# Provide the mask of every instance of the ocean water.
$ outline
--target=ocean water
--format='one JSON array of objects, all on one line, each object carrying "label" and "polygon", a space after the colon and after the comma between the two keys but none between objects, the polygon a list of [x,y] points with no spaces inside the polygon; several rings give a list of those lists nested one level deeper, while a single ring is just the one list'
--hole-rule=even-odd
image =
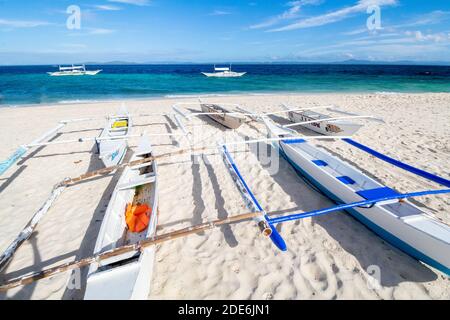
[{"label": "ocean water", "polygon": [[212,65],[89,65],[87,70],[104,69],[98,76],[66,77],[49,77],[46,72],[57,71],[55,66],[0,66],[0,107],[28,104],[66,103],[78,101],[96,101],[126,98],[138,98],[249,93],[257,94],[282,92],[287,93],[302,93],[353,92],[357,93],[380,92],[450,92],[450,67],[434,66],[350,65],[305,65],[269,64],[233,65],[233,71],[245,71],[249,73],[241,78],[207,78],[199,72],[212,72]]}]

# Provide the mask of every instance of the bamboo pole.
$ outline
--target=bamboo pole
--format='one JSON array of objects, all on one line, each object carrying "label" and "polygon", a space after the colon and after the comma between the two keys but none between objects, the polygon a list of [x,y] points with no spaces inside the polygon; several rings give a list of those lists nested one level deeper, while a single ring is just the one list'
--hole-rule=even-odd
[{"label": "bamboo pole", "polygon": [[375,119],[379,120],[379,119],[373,116],[347,116],[343,117],[327,118],[313,120],[309,121],[302,122],[290,124],[282,126],[284,128],[289,128],[297,126],[299,126],[307,124],[323,122],[331,122],[339,120],[358,119]]},{"label": "bamboo pole", "polygon": [[64,186],[56,186],[53,190],[50,196],[46,201],[42,207],[33,215],[31,219],[15,240],[8,246],[4,253],[0,255],[0,272],[6,267],[11,260],[12,257],[21,244],[27,240],[31,236],[42,217],[48,212],[52,205],[61,194],[65,188]]},{"label": "bamboo pole", "polygon": [[66,186],[86,180],[96,176],[103,175],[124,167],[131,167],[165,158],[171,157],[184,154],[190,152],[195,152],[204,151],[210,149],[216,149],[217,146],[211,147],[213,146],[206,146],[204,147],[192,148],[184,149],[177,151],[150,157],[125,163],[114,166],[104,168],[94,171],[86,173],[74,178],[68,178],[63,181],[58,185]]},{"label": "bamboo pole", "polygon": [[260,215],[260,212],[253,212],[238,215],[224,219],[216,220],[185,228],[144,240],[132,245],[128,245],[109,250],[100,254],[89,257],[76,261],[66,263],[12,279],[0,285],[0,291],[6,291],[16,287],[21,286],[68,271],[79,268],[113,257],[126,253],[136,251],[141,251],[146,248],[157,244],[184,237],[197,233],[216,228],[221,226],[244,221],[252,219],[258,215]]}]

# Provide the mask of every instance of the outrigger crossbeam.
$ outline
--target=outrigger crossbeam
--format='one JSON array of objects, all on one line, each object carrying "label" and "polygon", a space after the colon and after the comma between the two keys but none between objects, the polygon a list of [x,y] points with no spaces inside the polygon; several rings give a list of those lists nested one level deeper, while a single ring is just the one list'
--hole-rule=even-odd
[{"label": "outrigger crossbeam", "polygon": [[285,216],[277,217],[268,219],[269,224],[273,225],[279,223],[300,220],[306,218],[318,216],[343,210],[352,209],[350,208],[360,207],[362,208],[367,207],[368,209],[373,205],[377,204],[390,203],[394,200],[400,200],[413,198],[430,195],[446,194],[450,193],[450,189],[443,189],[441,190],[433,190],[417,192],[401,194],[390,196],[382,197],[375,199],[368,200],[345,204],[335,206],[323,209]]}]

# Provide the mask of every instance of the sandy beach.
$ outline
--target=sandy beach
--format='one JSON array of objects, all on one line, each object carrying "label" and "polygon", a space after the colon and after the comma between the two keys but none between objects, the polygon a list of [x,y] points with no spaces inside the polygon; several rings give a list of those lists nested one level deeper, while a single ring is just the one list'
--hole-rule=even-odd
[{"label": "sandy beach", "polygon": [[[253,222],[240,223],[158,245],[149,299],[450,299],[450,282],[447,276],[413,259],[387,243],[345,212],[339,212],[283,225],[278,229],[287,242],[288,252],[278,252],[269,241],[261,236]],[[365,125],[356,135],[354,139],[395,158],[448,179],[450,170],[450,94],[332,94],[310,95],[252,95],[203,98],[205,102],[221,102],[236,103],[257,111],[279,111],[281,103],[302,107],[333,104],[344,110],[383,118],[387,124],[365,121]],[[68,187],[40,223],[35,234],[19,248],[12,262],[0,276],[3,280],[91,255],[108,202],[119,176],[120,172]],[[161,234],[210,220],[248,212],[243,201],[218,153],[212,150],[195,159],[187,154],[159,161],[159,220],[157,233]],[[0,253],[8,246],[49,196],[54,185],[67,177],[73,177],[103,167],[91,142],[54,145],[36,149],[0,178]],[[171,113],[171,106],[178,102],[196,102],[195,98],[174,99],[122,101],[13,108],[0,108],[2,145],[0,159],[5,159],[21,145],[31,142],[62,120],[89,117],[101,117],[116,112],[123,103],[131,113]],[[273,172],[258,161],[254,153],[238,150],[233,156],[267,213],[295,213],[332,206],[332,202],[306,184],[285,160],[279,159]],[[343,142],[316,142],[401,193],[440,188],[436,184],[400,170],[351,147]],[[0,294],[0,299],[83,299],[86,270],[82,270],[81,290],[68,289],[71,273],[66,273]],[[208,118],[200,117],[185,125],[193,132],[195,145],[212,145],[221,139],[263,138],[267,133],[260,123],[250,122],[234,131],[225,129]],[[68,124],[53,141],[97,136],[104,125],[104,120]],[[174,121],[166,116],[135,118],[134,133],[178,132]],[[417,198],[414,202],[445,223],[450,224],[450,198],[446,195]],[[152,138],[157,155],[189,147],[188,141],[167,137]],[[373,266],[378,266],[381,273],[381,287],[367,285]],[[288,123],[287,119],[281,115],[272,118],[279,123]],[[139,140],[131,139],[129,144],[134,148]],[[312,134],[301,128],[300,133]]]}]

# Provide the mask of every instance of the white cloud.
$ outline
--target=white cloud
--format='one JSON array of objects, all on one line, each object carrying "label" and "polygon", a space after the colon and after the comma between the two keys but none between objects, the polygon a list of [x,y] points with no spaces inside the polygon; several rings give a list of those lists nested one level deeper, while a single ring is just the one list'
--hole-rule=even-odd
[{"label": "white cloud", "polygon": [[336,22],[341,21],[358,13],[365,12],[369,6],[375,5],[380,6],[391,6],[397,4],[397,0],[359,0],[355,5],[317,16],[300,20],[296,22],[280,28],[269,30],[275,32],[315,27],[325,25]]},{"label": "white cloud", "polygon": [[208,15],[212,16],[216,16],[229,15],[231,14],[231,12],[220,10],[215,10]]},{"label": "white cloud", "polygon": [[443,33],[425,34],[421,31],[406,31],[404,35],[412,37],[417,41],[421,41],[421,42],[425,41],[440,42],[444,42],[450,40],[449,34]]},{"label": "white cloud", "polygon": [[92,35],[103,35],[110,34],[115,32],[116,31],[111,29],[97,28],[91,28],[88,33]]},{"label": "white cloud", "polygon": [[133,5],[140,6],[146,6],[150,4],[150,1],[148,0],[108,0],[109,2],[120,3]]},{"label": "white cloud", "polygon": [[278,15],[270,18],[260,23],[250,26],[250,29],[257,29],[266,28],[274,25],[280,22],[296,18],[301,8],[306,5],[317,5],[323,2],[321,0],[302,0],[298,1],[291,1],[286,4],[289,8],[289,9]]},{"label": "white cloud", "polygon": [[94,5],[94,8],[98,10],[105,11],[118,11],[123,9],[117,6],[111,5]]},{"label": "white cloud", "polygon": [[48,22],[42,21],[32,21],[18,20],[14,20],[0,19],[0,26],[3,26],[15,28],[32,28],[51,25],[53,24]]}]

